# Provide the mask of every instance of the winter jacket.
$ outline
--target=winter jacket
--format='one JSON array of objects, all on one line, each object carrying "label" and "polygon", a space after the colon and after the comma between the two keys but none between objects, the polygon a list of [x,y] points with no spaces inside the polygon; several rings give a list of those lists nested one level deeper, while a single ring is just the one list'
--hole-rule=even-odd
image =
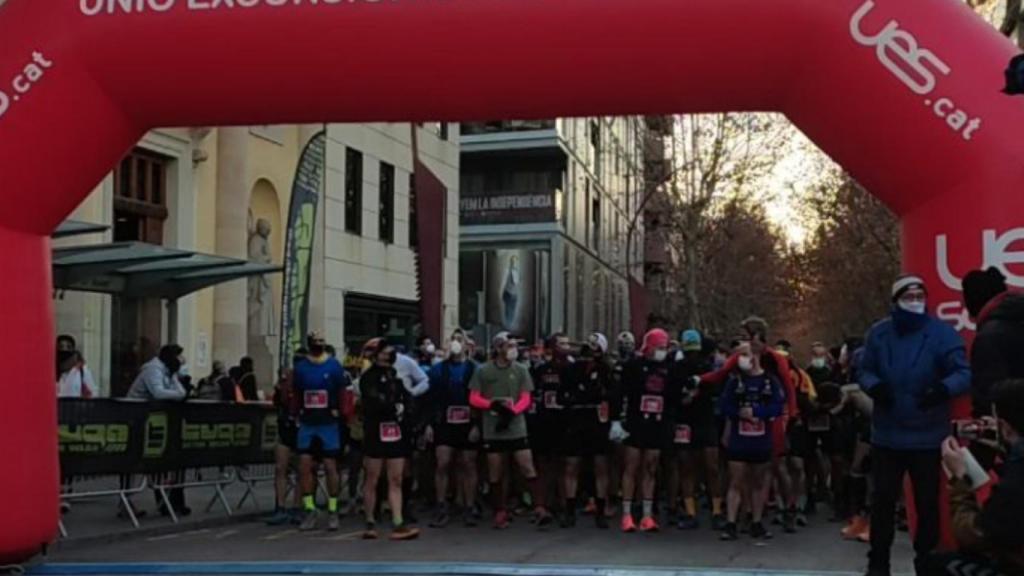
[{"label": "winter jacket", "polygon": [[1005,466],[999,483],[993,488],[992,495],[982,508],[979,503],[968,480],[961,478],[950,478],[950,497],[953,534],[959,547],[965,551],[990,557],[1008,574],[1024,574],[1024,540],[1019,529],[1019,512],[1024,506],[1024,443],[1019,443],[1011,453]]},{"label": "winter jacket", "polygon": [[891,318],[881,321],[869,331],[859,367],[859,385],[870,395],[877,386],[888,385],[894,399],[888,406],[876,401],[872,417],[872,440],[874,444],[894,450],[937,450],[950,432],[951,409],[949,400],[931,408],[922,408],[919,403],[930,387],[938,385],[944,386],[950,399],[969,392],[971,373],[966,360],[965,345],[958,333],[949,325],[929,315],[915,329],[900,333]]},{"label": "winter jacket", "polygon": [[991,414],[991,391],[994,385],[1006,379],[1024,378],[1024,294],[1007,292],[993,299],[979,314],[977,334],[971,352],[971,364],[973,372],[972,392],[974,413],[978,417]]}]

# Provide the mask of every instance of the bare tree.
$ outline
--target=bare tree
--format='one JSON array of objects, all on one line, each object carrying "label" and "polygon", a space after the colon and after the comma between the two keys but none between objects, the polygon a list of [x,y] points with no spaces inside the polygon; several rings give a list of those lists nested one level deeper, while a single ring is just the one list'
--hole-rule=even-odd
[{"label": "bare tree", "polygon": [[768,175],[778,159],[785,140],[786,125],[778,116],[763,114],[684,115],[678,118],[670,146],[674,166],[666,196],[652,205],[660,225],[669,227],[668,239],[676,248],[678,260],[669,273],[675,289],[683,298],[677,318],[686,325],[700,327],[708,324],[703,314],[707,309],[701,298],[701,272],[707,253],[707,241],[715,224],[715,215],[729,200],[748,199],[758,184]]}]

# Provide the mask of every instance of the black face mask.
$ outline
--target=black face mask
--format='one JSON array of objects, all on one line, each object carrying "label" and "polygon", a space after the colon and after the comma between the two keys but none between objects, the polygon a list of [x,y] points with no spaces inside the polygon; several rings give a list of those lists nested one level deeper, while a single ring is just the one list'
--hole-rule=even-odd
[{"label": "black face mask", "polygon": [[72,358],[75,355],[75,351],[71,350],[67,351],[57,351],[57,360],[59,365],[62,365]]},{"label": "black face mask", "polygon": [[177,358],[169,359],[164,363],[172,374],[176,373],[180,370],[181,366],[181,361]]},{"label": "black face mask", "polygon": [[325,351],[325,346],[321,345],[310,345],[309,349],[311,356],[318,357],[323,355]]}]

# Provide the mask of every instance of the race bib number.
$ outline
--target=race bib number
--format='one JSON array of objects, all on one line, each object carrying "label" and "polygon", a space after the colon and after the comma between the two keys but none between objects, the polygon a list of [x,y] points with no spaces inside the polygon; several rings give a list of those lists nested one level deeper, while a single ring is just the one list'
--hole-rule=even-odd
[{"label": "race bib number", "polygon": [[598,416],[599,422],[603,424],[607,423],[610,419],[610,408],[608,402],[602,402],[598,407]]},{"label": "race bib number", "polygon": [[556,391],[545,391],[543,397],[544,401],[544,405],[546,409],[562,409],[562,406],[558,402],[558,397]]},{"label": "race bib number", "polygon": [[766,425],[764,420],[758,419],[753,420],[739,420],[739,435],[746,437],[760,437],[766,435]]},{"label": "race bib number", "polygon": [[327,391],[323,390],[311,390],[304,392],[304,407],[307,409],[326,409],[328,406],[328,400],[329,396]]},{"label": "race bib number", "polygon": [[822,414],[813,417],[808,420],[808,430],[812,432],[825,432],[830,430],[830,414]]},{"label": "race bib number", "polygon": [[381,423],[379,429],[381,441],[385,443],[392,443],[400,441],[402,438],[402,430],[398,423],[390,422],[388,423]]},{"label": "race bib number", "polygon": [[675,427],[674,443],[682,445],[689,445],[692,441],[692,431],[690,425],[679,425]]},{"label": "race bib number", "polygon": [[447,410],[447,423],[457,425],[470,423],[470,408],[466,406],[450,406]]},{"label": "race bib number", "polygon": [[664,410],[664,398],[660,396],[648,395],[641,396],[640,409],[641,412],[647,414],[662,414]]}]

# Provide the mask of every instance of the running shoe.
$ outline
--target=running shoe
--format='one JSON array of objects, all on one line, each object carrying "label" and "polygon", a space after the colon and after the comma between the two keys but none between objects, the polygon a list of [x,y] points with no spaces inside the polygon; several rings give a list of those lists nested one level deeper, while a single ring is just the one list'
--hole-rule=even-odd
[{"label": "running shoe", "polygon": [[444,528],[449,524],[450,520],[450,516],[448,511],[446,507],[442,507],[435,516],[429,525],[433,528]]},{"label": "running shoe", "polygon": [[773,534],[769,531],[765,529],[764,525],[760,522],[755,522],[751,524],[750,531],[750,536],[756,539],[767,540],[773,538]]},{"label": "running shoe", "polygon": [[266,526],[281,526],[291,522],[291,514],[285,509],[281,508],[277,508],[271,516],[266,521]]},{"label": "running shoe", "polygon": [[739,534],[738,528],[736,523],[727,522],[720,536],[720,540],[725,541],[733,541],[738,540]]},{"label": "running shoe", "polygon": [[640,525],[640,531],[648,533],[660,531],[660,527],[653,517],[649,517],[642,518]]},{"label": "running shoe", "polygon": [[687,514],[683,514],[677,521],[676,526],[679,530],[691,530],[698,529],[700,525],[699,520],[696,518]]},{"label": "running shoe", "polygon": [[318,512],[315,510],[310,510],[306,512],[306,513],[299,527],[299,531],[311,531],[316,529],[318,518]]},{"label": "running shoe", "polygon": [[379,535],[373,522],[367,522],[367,523],[362,535],[362,539],[367,540],[375,540],[379,538]]},{"label": "running shoe", "polygon": [[510,524],[509,516],[506,510],[500,510],[495,513],[493,525],[495,529],[503,530],[508,528]]},{"label": "running shoe", "polygon": [[327,531],[331,532],[335,532],[339,530],[340,526],[340,518],[337,513],[330,513],[328,517]]},{"label": "running shoe", "polygon": [[404,524],[394,528],[389,538],[394,541],[403,541],[416,539],[420,533],[419,529],[414,528]]},{"label": "running shoe", "polygon": [[637,527],[634,519],[632,515],[627,515],[622,517],[621,530],[626,533],[632,533],[636,531]]}]

